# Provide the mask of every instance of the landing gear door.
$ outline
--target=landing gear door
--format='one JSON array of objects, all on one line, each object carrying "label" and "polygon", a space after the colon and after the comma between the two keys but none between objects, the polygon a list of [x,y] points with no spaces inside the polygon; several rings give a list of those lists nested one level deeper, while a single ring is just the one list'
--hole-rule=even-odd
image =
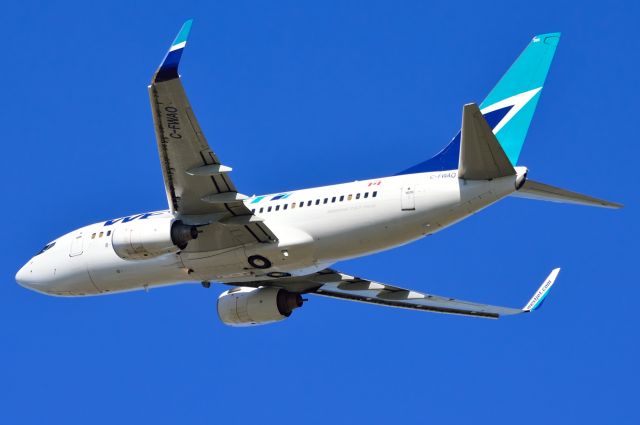
[{"label": "landing gear door", "polygon": [[74,235],[72,241],[71,240],[70,254],[69,252],[70,257],[78,256],[82,254],[83,252],[83,234],[81,233],[77,233],[79,234]]},{"label": "landing gear door", "polygon": [[415,188],[412,186],[406,186],[401,189],[401,209],[404,211],[408,211],[415,210]]}]

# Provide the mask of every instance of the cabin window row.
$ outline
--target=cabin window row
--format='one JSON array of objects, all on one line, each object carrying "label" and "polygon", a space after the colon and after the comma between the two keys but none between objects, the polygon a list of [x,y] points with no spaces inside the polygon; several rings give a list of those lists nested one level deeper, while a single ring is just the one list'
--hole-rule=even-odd
[{"label": "cabin window row", "polygon": [[291,209],[298,208],[309,207],[316,205],[340,202],[363,199],[371,198],[377,197],[377,191],[375,191],[370,194],[369,192],[345,195],[336,196],[329,198],[320,199],[297,202],[289,204],[278,205],[258,208],[260,210],[254,209],[250,210],[255,214],[256,212],[260,213],[269,212],[273,210],[278,211],[282,208],[282,210],[287,210],[290,205]]},{"label": "cabin window row", "polygon": [[[91,235],[91,239],[95,239],[96,237],[101,238],[103,237],[105,232],[100,232],[98,233],[94,233]],[[110,230],[106,232],[106,236],[110,236],[111,234],[111,230]]]}]

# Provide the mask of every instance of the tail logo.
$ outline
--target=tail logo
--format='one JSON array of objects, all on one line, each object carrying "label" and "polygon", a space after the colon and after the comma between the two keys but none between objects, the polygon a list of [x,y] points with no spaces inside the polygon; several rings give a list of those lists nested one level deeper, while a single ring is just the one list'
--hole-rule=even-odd
[{"label": "tail logo", "polygon": [[493,133],[496,134],[529,102],[533,99],[535,95],[539,93],[543,86],[515,95],[481,109],[482,114],[486,116],[492,112],[509,108],[507,113],[504,116],[493,128]]}]

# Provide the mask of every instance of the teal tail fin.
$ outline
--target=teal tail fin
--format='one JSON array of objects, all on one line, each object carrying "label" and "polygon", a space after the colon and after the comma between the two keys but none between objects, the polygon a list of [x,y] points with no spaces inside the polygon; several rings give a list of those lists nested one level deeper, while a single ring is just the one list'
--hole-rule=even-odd
[{"label": "teal tail fin", "polygon": [[[560,38],[560,32],[536,35],[480,105],[481,112],[495,135],[499,143],[513,166],[517,165],[524,141]],[[397,174],[398,175],[458,169],[461,136],[459,131],[451,142],[440,152],[435,156]]]},{"label": "teal tail fin", "polygon": [[[534,113],[560,37],[560,33],[550,33],[535,36],[529,44],[485,99],[480,106],[482,113],[489,122],[493,121],[493,131],[512,165],[516,165],[522,149],[526,135]],[[494,114],[498,116],[493,120],[488,120],[489,116]]]}]

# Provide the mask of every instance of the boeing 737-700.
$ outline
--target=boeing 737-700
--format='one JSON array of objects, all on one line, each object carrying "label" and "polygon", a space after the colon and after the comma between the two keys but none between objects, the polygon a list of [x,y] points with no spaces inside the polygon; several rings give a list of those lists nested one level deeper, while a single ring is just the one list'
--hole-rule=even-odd
[{"label": "boeing 737-700", "polygon": [[336,262],[386,250],[440,231],[508,196],[613,208],[621,205],[529,180],[527,167],[516,165],[560,37],[560,33],[537,34],[482,103],[463,105],[461,130],[436,156],[391,176],[327,186],[248,197],[240,193],[232,181],[232,169],[221,161],[210,147],[185,94],[177,69],[193,22],[185,22],[148,87],[168,205],[168,210],[141,213],[84,226],[49,243],[20,269],[15,278],[20,285],[42,293],[59,296],[79,296],[107,294],[196,281],[207,287],[214,281],[233,286],[218,297],[217,310],[221,321],[230,326],[248,326],[275,322],[290,316],[293,310],[303,305],[303,296],[311,294],[394,307],[489,318],[531,312],[540,306],[560,271],[555,268],[523,308],[508,308],[442,297],[349,275],[333,268]]}]

